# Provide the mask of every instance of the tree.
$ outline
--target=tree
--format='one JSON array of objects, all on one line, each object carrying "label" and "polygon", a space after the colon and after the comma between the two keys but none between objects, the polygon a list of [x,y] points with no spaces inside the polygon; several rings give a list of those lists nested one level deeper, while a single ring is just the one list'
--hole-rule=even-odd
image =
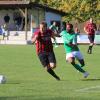
[{"label": "tree", "polygon": [[63,18],[65,21],[76,20],[79,22],[83,22],[87,20],[89,17],[93,17],[96,21],[100,20],[100,0],[31,0],[31,1],[41,4],[49,6],[47,7],[51,7],[53,8],[67,13],[68,14],[64,17]]}]

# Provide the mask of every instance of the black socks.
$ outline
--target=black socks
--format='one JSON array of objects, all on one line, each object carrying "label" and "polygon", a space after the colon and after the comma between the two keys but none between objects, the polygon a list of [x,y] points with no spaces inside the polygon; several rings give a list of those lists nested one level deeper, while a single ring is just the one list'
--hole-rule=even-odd
[{"label": "black socks", "polygon": [[87,53],[90,54],[92,54],[92,47],[94,46],[89,46]]},{"label": "black socks", "polygon": [[48,70],[47,68],[47,72],[52,75],[52,76],[58,80],[60,80],[60,79],[50,67]]}]

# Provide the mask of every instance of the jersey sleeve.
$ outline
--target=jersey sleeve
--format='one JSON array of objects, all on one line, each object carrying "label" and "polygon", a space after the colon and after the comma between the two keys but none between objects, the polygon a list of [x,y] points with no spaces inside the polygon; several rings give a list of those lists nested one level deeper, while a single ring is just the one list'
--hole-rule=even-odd
[{"label": "jersey sleeve", "polygon": [[37,36],[39,37],[39,30],[38,30],[34,32],[32,36],[33,39],[36,35]]}]

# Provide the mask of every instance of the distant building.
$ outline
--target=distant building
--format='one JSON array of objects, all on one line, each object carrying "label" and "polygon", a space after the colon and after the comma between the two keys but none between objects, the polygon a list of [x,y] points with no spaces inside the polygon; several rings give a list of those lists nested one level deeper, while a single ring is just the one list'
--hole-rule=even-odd
[{"label": "distant building", "polygon": [[[61,29],[62,21],[62,16],[66,15],[65,14],[65,13],[54,9],[47,6],[41,5],[42,4],[38,4],[31,2],[29,1],[31,0],[0,0],[0,26],[4,24],[4,17],[7,13],[8,14],[10,18],[9,25],[8,24],[9,28],[9,31],[15,31],[16,29],[16,21],[15,19],[20,16],[21,18],[22,16],[22,20],[20,17],[19,23],[20,21],[21,26],[20,24],[20,29],[18,30],[22,31],[26,30],[27,31],[32,31],[32,27],[33,28],[33,32],[37,27],[38,29],[39,23],[43,20],[45,20],[48,24],[49,27],[53,21],[57,21],[58,24]],[[26,28],[27,26],[27,30]]]}]

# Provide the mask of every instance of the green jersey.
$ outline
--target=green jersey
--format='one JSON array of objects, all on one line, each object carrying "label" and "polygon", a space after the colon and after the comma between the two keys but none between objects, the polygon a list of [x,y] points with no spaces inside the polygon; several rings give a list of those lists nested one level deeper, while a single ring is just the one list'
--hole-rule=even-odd
[{"label": "green jersey", "polygon": [[53,32],[57,33],[58,31],[57,27],[53,25],[51,25],[50,28]]},{"label": "green jersey", "polygon": [[80,34],[78,33],[73,34],[75,35],[75,36],[73,40],[73,44],[76,44],[77,46],[77,36]]},{"label": "green jersey", "polygon": [[[65,30],[60,33],[60,34],[63,40],[64,44],[64,46],[66,53],[69,53],[73,51],[79,51],[79,49],[76,43],[76,34],[74,33],[69,34],[66,30]],[[71,44],[75,44],[76,45],[69,45]],[[73,42],[74,42],[75,43],[73,43]]]}]

